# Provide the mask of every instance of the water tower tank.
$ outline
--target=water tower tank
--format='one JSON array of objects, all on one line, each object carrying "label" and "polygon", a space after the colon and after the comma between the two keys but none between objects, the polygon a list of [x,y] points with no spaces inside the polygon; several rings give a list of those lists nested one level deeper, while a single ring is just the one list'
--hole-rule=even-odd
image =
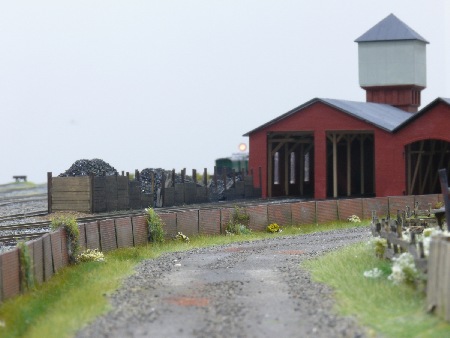
[{"label": "water tower tank", "polygon": [[358,42],[359,76],[359,85],[366,90],[366,98],[368,102],[386,103],[410,112],[416,112],[420,104],[420,91],[426,87],[426,46],[429,42],[392,14],[391,14],[354,41]]}]

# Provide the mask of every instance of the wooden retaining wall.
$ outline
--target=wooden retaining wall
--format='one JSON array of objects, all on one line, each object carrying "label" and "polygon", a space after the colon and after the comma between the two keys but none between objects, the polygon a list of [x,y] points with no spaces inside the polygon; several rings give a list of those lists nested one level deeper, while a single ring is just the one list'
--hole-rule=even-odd
[{"label": "wooden retaining wall", "polygon": [[[398,205],[398,198],[395,203],[390,203],[391,198],[376,199],[365,199],[358,199],[296,202],[251,205],[243,207],[250,217],[249,227],[255,231],[264,231],[268,224],[275,222],[281,225],[299,225],[340,220],[345,220],[348,216],[356,215],[362,218],[369,213],[368,206],[377,206],[381,210],[386,210],[386,214],[390,213],[389,205]],[[122,247],[141,245],[146,244],[148,240],[147,224],[145,215],[132,216],[91,222],[79,224],[80,234],[80,246],[84,249],[97,249],[106,252]],[[200,234],[215,235],[225,233],[226,226],[234,209],[230,207],[218,207],[198,208],[168,211],[155,209],[165,224],[165,228],[168,238],[172,238],[180,231],[189,236]],[[27,242],[32,259],[34,276],[37,283],[42,283],[48,280],[58,271],[69,264],[66,235],[63,229],[59,229],[40,238]],[[22,292],[20,288],[20,275],[19,248],[0,254],[0,301],[4,301]],[[430,195],[424,200],[435,202],[439,201],[439,195]],[[423,197],[413,197],[412,202],[423,200]]]},{"label": "wooden retaining wall", "polygon": [[[48,209],[49,213],[60,211],[73,211],[89,213],[96,213],[120,210],[139,209],[156,206],[154,202],[154,183],[150,188],[150,193],[142,192],[140,181],[130,180],[128,175],[61,177],[52,177],[52,173],[48,173]],[[161,206],[168,207],[209,202],[209,195],[216,193],[215,188],[209,188],[190,182],[176,183],[171,187],[166,187],[160,191]],[[257,198],[261,196],[261,189],[253,186],[253,176],[245,176],[243,181],[235,181],[235,186],[224,191],[224,195],[227,200],[250,198]]]},{"label": "wooden retaining wall", "polygon": [[91,178],[87,176],[82,176],[78,177],[53,177],[50,185],[51,197],[50,211],[56,211],[67,210],[84,212],[92,210],[92,200],[93,196],[92,191],[92,186]]}]

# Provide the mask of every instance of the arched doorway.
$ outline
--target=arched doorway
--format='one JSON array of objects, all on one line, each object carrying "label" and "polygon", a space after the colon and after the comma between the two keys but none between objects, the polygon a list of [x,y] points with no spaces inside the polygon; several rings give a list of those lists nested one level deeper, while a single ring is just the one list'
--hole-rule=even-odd
[{"label": "arched doorway", "polygon": [[407,191],[407,195],[417,195],[441,193],[438,174],[438,170],[444,168],[447,170],[447,175],[449,175],[450,167],[450,143],[446,141],[435,139],[427,139],[411,143],[405,146]]}]

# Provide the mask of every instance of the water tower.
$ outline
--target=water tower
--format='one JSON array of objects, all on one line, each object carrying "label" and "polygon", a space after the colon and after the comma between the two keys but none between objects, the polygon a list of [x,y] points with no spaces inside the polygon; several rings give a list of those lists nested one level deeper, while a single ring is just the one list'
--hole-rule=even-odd
[{"label": "water tower", "polygon": [[358,43],[359,71],[359,84],[366,92],[366,101],[371,102],[388,104],[412,113],[416,112],[421,103],[420,93],[426,86],[426,46],[429,42],[392,14],[391,14],[354,41]]}]

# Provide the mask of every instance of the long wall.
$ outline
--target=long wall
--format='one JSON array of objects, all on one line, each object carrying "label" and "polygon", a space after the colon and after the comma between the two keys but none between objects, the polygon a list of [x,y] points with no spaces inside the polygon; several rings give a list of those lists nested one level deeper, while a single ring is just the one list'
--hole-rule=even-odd
[{"label": "long wall", "polygon": [[[270,223],[277,223],[281,225],[299,225],[330,222],[338,220],[345,221],[350,215],[356,215],[363,219],[369,219],[374,209],[379,217],[390,214],[395,215],[398,210],[405,210],[406,206],[413,208],[417,201],[420,209],[427,209],[429,203],[433,204],[443,199],[441,194],[430,195],[351,199],[248,205],[244,207],[246,212],[250,215],[250,229],[263,232]],[[106,252],[119,248],[144,245],[148,242],[147,224],[145,215],[141,215],[90,222],[79,225],[80,233],[80,246],[84,249],[97,249]],[[173,210],[169,211],[156,210],[165,223],[165,228],[168,238],[173,238],[179,231],[188,236],[194,236],[199,234],[214,235],[223,234],[234,209],[230,207],[218,207]],[[33,262],[33,270],[36,283],[40,284],[48,280],[61,269],[69,264],[66,236],[64,229],[59,229],[34,240],[26,242]],[[0,255],[0,301],[6,300],[23,292],[20,285],[21,280],[19,254],[19,247]]]},{"label": "long wall", "polygon": [[[154,198],[156,194],[153,190],[154,186],[150,187],[151,193],[144,193],[141,188],[141,182],[135,180],[131,181],[128,176],[89,176],[67,177],[52,177],[52,173],[48,173],[48,207],[49,213],[57,211],[74,211],[95,213],[119,210],[138,209],[156,206],[157,202]],[[218,200],[219,196],[216,188],[200,186],[193,182],[175,183],[170,187],[166,187],[160,191],[162,206],[167,207],[189,204],[202,203]],[[222,194],[228,201],[237,199],[256,198],[261,196],[261,189],[253,186],[253,176],[246,175],[243,180],[234,182],[233,187],[224,189]],[[213,179],[217,182],[217,176]]]}]

